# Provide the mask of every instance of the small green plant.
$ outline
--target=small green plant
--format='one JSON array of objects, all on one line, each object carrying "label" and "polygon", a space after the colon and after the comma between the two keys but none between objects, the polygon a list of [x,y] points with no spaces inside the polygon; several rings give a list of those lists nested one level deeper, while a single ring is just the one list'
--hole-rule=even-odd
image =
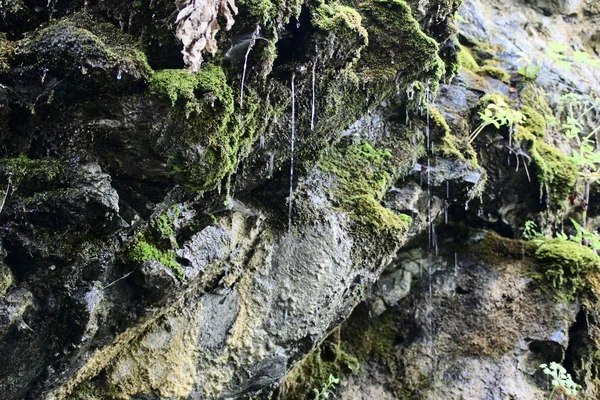
[{"label": "small green plant", "polygon": [[331,373],[328,378],[328,381],[324,382],[322,386],[320,391],[317,389],[312,389],[315,394],[314,400],[329,400],[331,395],[335,398],[335,393],[336,385],[340,383],[340,379],[335,377]]},{"label": "small green plant", "polygon": [[561,103],[567,112],[562,128],[563,135],[575,144],[570,159],[577,169],[579,177],[583,180],[584,186],[584,200],[583,207],[584,211],[583,220],[583,227],[585,228],[587,224],[587,210],[589,203],[589,197],[590,185],[596,182],[600,179],[600,150],[597,149],[596,134],[600,129],[600,123],[587,134],[582,134],[584,129],[583,118],[589,113],[595,110],[600,110],[600,99],[592,100],[586,97],[573,93],[569,93],[561,97]]},{"label": "small green plant", "polygon": [[533,62],[531,58],[530,58],[524,53],[522,52],[518,54],[520,57],[519,61],[526,64],[518,69],[517,73],[527,80],[532,82],[536,81],[539,74],[541,72],[542,66],[539,61]]},{"label": "small green plant", "polygon": [[531,220],[527,220],[525,224],[523,231],[522,236],[525,240],[533,241],[538,240],[543,237],[542,233],[536,230],[537,226],[535,222]]},{"label": "small green plant", "polygon": [[498,97],[495,101],[489,104],[486,109],[479,113],[481,124],[473,131],[469,137],[469,143],[473,142],[485,127],[492,125],[497,129],[503,126],[507,126],[511,128],[516,124],[522,123],[526,118],[520,111],[514,110],[506,103],[502,97]]},{"label": "small green plant", "polygon": [[569,70],[573,64],[580,65],[588,65],[593,67],[600,68],[600,59],[594,57],[584,51],[572,51],[568,45],[556,42],[549,42],[548,44],[547,55],[559,66],[566,70]]},{"label": "small green plant", "polygon": [[563,389],[566,393],[568,395],[576,396],[581,387],[579,384],[574,383],[570,375],[563,366],[555,362],[551,362],[549,366],[545,363],[540,365],[540,367],[546,375],[552,376],[552,381],[551,381],[553,388],[548,400],[552,399],[555,392],[559,387]]},{"label": "small green plant", "polygon": [[568,235],[563,232],[557,233],[557,238],[563,240],[569,240],[574,242],[580,244],[590,247],[597,252],[600,250],[600,234],[596,231],[591,232],[585,228],[580,224],[576,221],[571,218],[570,219],[576,231],[576,235]]}]

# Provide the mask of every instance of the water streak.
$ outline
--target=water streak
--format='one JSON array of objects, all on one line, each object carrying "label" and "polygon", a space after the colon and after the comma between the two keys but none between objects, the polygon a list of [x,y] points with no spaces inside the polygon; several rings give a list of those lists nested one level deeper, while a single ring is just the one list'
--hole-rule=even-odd
[{"label": "water streak", "polygon": [[290,171],[290,181],[289,198],[288,221],[288,232],[291,232],[292,224],[292,218],[293,196],[293,185],[294,163],[294,157],[295,135],[295,74],[292,74],[291,83],[292,106],[291,123],[291,142]]},{"label": "water streak", "polygon": [[270,180],[273,176],[274,160],[274,153],[270,153],[270,155],[268,163],[268,177]]},{"label": "water streak", "polygon": [[312,94],[311,115],[310,128],[312,132],[314,129],[315,110],[316,98],[316,62],[317,61],[313,62],[312,75]]},{"label": "water streak", "polygon": [[244,64],[242,77],[241,81],[240,96],[240,109],[243,104],[243,99],[245,79],[247,67],[247,63],[249,55],[252,49],[256,42],[256,40],[259,36],[260,32],[260,27],[261,26],[257,25],[255,30],[252,34],[251,40],[249,42],[247,50],[245,54]]}]

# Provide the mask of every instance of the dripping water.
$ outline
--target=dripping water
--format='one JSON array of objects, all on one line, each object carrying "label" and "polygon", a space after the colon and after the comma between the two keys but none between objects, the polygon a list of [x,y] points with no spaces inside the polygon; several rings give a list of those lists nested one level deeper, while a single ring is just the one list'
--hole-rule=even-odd
[{"label": "dripping water", "polygon": [[313,62],[312,75],[312,96],[311,111],[311,115],[310,128],[312,132],[314,129],[315,110],[316,96],[316,62],[317,61]]},{"label": "dripping water", "polygon": [[432,273],[431,262],[431,254],[429,254],[427,262],[428,266],[428,305],[427,320],[429,341],[428,345],[429,357],[432,363],[432,370],[433,368],[433,327],[432,323],[433,303]]},{"label": "dripping water", "polygon": [[245,79],[247,67],[247,63],[249,55],[256,41],[260,34],[260,27],[261,26],[257,25],[255,30],[252,34],[251,38],[249,42],[247,50],[245,54],[244,64],[242,77],[241,81],[240,96],[240,109],[243,104],[243,99]]},{"label": "dripping water", "polygon": [[292,74],[291,81],[292,108],[291,121],[291,144],[290,155],[290,181],[289,198],[288,221],[288,231],[291,232],[292,222],[293,193],[293,185],[294,163],[294,156],[295,134],[295,74]]},{"label": "dripping water", "polygon": [[269,155],[268,168],[268,177],[270,180],[273,176],[274,160],[274,153],[271,152]]},{"label": "dripping water", "polygon": [[425,104],[426,112],[426,127],[427,147],[427,151],[431,150],[430,149],[430,114],[429,110],[430,100],[430,87],[429,82],[428,80],[425,91],[426,99],[426,106]]},{"label": "dripping water", "polygon": [[448,225],[448,214],[449,204],[447,200],[444,203],[444,211],[445,225]]}]

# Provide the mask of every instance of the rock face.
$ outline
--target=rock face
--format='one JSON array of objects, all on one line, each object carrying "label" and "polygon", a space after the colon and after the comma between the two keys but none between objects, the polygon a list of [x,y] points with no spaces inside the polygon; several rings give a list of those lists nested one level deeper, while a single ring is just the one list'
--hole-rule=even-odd
[{"label": "rock face", "polygon": [[[571,241],[570,245],[590,251],[573,261],[549,251],[564,244],[547,242],[543,255],[534,245],[486,234],[482,229],[517,238],[526,220],[535,220],[548,235],[562,217],[580,212],[575,204],[562,206],[575,185],[577,171],[566,158],[570,142],[545,129],[551,116],[561,117],[551,95],[573,86],[581,92],[598,91],[594,61],[566,73],[548,61],[527,86],[518,51],[540,58],[556,33],[547,26],[582,23],[568,32],[576,50],[597,51],[598,10],[594,2],[543,2],[518,6],[519,13],[507,17],[515,4],[466,2],[461,10],[465,22],[455,23],[460,1],[271,2],[195,1],[0,1],[0,355],[0,392],[5,399],[183,399],[308,398],[332,375],[344,378],[338,398],[543,398],[546,388],[538,363],[561,361],[590,397],[596,394],[595,252]],[[503,96],[528,119],[512,128],[487,126],[477,138],[469,136],[480,123],[479,112]],[[575,266],[560,276],[576,288],[554,302],[558,263]],[[580,129],[593,129],[595,108]]]}]

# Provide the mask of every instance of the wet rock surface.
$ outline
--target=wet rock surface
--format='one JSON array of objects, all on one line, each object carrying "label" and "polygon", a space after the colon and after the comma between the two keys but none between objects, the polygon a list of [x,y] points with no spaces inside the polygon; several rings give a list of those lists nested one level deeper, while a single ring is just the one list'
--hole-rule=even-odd
[{"label": "wet rock surface", "polygon": [[[598,69],[591,66],[565,72],[545,56],[549,44],[567,31],[572,50],[597,51],[599,10],[593,1],[465,2],[455,22],[460,1],[270,2],[192,2],[38,1],[0,0],[0,355],[0,397],[10,399],[181,399],[312,398],[331,374],[343,379],[337,395],[340,399],[543,398],[547,387],[537,364],[562,361],[590,396],[596,393],[597,310],[592,295],[556,302],[531,244],[494,236],[518,237],[526,220],[536,220],[544,232],[552,232],[560,219],[581,212],[573,203],[559,214],[557,204],[574,183],[565,175],[550,174],[533,151],[570,151],[557,135],[514,145],[512,131],[487,127],[476,139],[469,136],[480,122],[478,112],[499,95],[535,110],[517,72],[523,65],[521,52],[542,65],[536,85],[551,95],[568,86],[584,92],[598,91]],[[461,48],[470,50],[475,66],[470,71],[459,58]]]}]

